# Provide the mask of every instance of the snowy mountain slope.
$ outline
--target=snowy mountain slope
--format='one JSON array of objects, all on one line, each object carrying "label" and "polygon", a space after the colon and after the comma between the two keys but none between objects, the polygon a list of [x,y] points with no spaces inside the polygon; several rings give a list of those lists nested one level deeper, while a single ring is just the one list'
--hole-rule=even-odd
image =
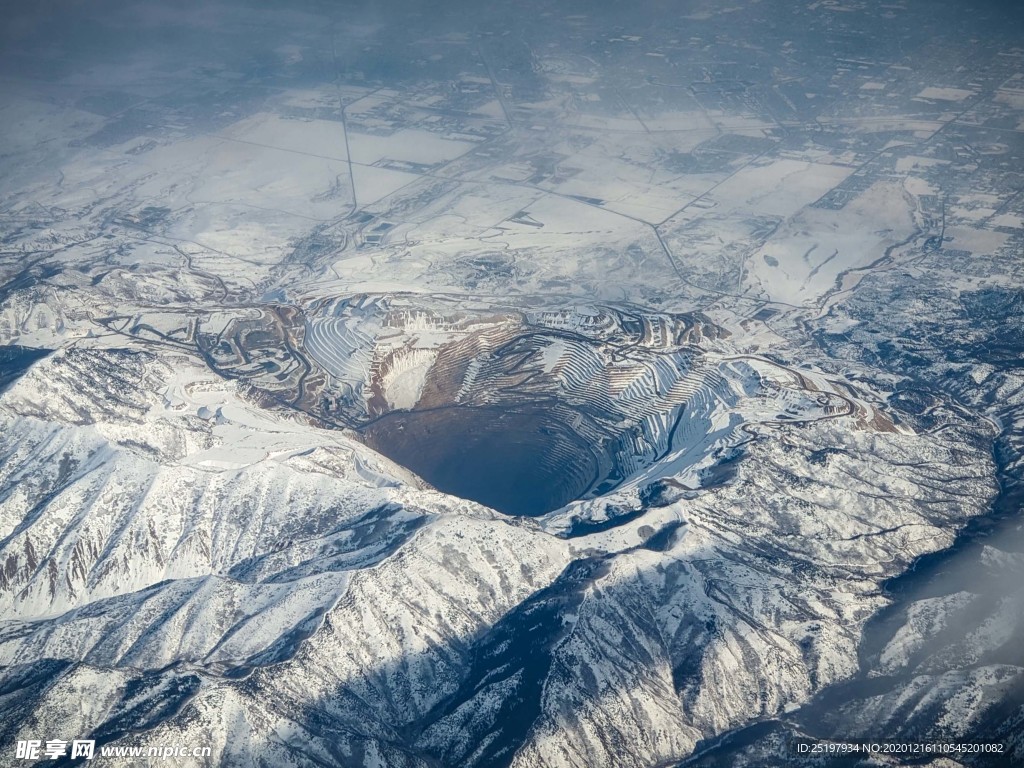
[{"label": "snowy mountain slope", "polygon": [[[233,387],[205,379],[193,363],[185,362],[185,375],[141,352],[71,350],[41,362],[6,392],[1,408],[6,422],[2,491],[4,606],[9,615],[39,616],[170,579],[220,574],[295,541],[296,552],[324,546],[326,537],[343,535],[346,523],[358,532],[365,511],[391,503],[398,493],[379,484],[397,485],[398,479],[386,480],[387,465],[338,435],[324,433],[314,440],[294,424],[280,423],[272,432],[255,428],[263,417],[238,400]],[[199,402],[187,402],[189,388],[199,389]]]},{"label": "snowy mountain slope", "polygon": [[[295,655],[304,640],[332,619],[343,629],[318,666],[355,678],[378,661],[441,652],[441,664],[453,639],[468,636],[564,566],[564,546],[555,540],[538,549],[527,529],[463,504],[476,523],[445,503],[446,518],[429,523],[439,494],[420,494],[418,505],[389,473],[409,477],[336,433],[319,432],[260,413],[236,397],[234,385],[213,381],[196,366],[173,369],[147,355],[100,350],[56,355],[38,364],[5,394],[5,510],[20,521],[4,539],[6,621],[0,643],[10,685],[19,689],[22,671],[47,688],[36,716],[28,710],[4,728],[55,727],[62,733],[114,732],[130,708],[173,707],[196,692],[197,674],[226,680]],[[122,409],[78,384],[82,364],[137,382]],[[84,675],[97,690],[96,710],[52,722],[45,716]],[[377,680],[361,680],[355,685],[384,689],[377,694],[386,722],[403,697],[388,687],[403,680],[405,671]],[[26,466],[38,463],[55,471],[33,477],[45,490],[22,483]],[[418,636],[429,605],[430,621],[441,622],[432,638]],[[347,674],[341,670],[339,646],[352,655]],[[39,671],[39,659],[60,673],[52,680]],[[403,563],[413,539],[416,567]],[[35,492],[41,501],[26,511],[24,499]],[[479,541],[480,553],[474,559],[464,546]],[[398,628],[391,649],[381,640]],[[427,662],[402,662],[409,668],[429,668]],[[419,680],[424,697],[438,692]],[[487,531],[492,525],[506,532],[503,538]],[[216,400],[218,417],[207,417]],[[47,423],[37,419],[49,407]],[[408,603],[395,599],[406,590]],[[150,704],[130,704],[133,696]],[[461,571],[469,557],[474,568]],[[360,706],[350,717],[366,715]]]},{"label": "snowy mountain slope", "polygon": [[[34,365],[0,400],[5,418],[4,506],[13,525],[4,541],[6,621],[0,638],[7,698],[35,697],[28,711],[4,710],[3,730],[11,739],[35,733],[86,734],[121,744],[181,741],[218,745],[209,765],[304,765],[315,762],[374,765],[650,765],[686,755],[698,741],[758,716],[772,716],[855,671],[856,646],[864,623],[882,604],[880,583],[943,542],[993,495],[985,423],[966,423],[937,437],[864,428],[855,416],[773,426],[744,448],[731,480],[652,506],[630,487],[600,502],[642,510],[585,533],[562,518],[599,511],[593,501],[530,524],[411,485],[415,480],[347,438],[247,404],[233,383],[214,380],[183,358],[173,368],[145,353],[83,348],[54,355]],[[68,711],[77,689],[95,689],[95,706],[77,715]],[[112,381],[103,388],[79,384],[83,365]],[[25,488],[25,466],[50,467]],[[955,488],[938,482],[951,465],[959,468]],[[111,405],[110,394],[124,391],[124,407]]]},{"label": "snowy mountain slope", "polygon": [[[872,325],[850,326],[843,333],[820,333],[819,342],[835,360],[869,359],[896,383],[888,401],[890,414],[902,425],[936,440],[962,434],[967,425],[990,434],[992,497],[980,516],[973,518],[946,550],[921,556],[908,571],[883,583],[885,605],[866,625],[857,645],[856,673],[825,688],[802,707],[769,721],[725,732],[721,742],[705,744],[685,766],[775,766],[793,736],[916,743],[989,744],[1002,748],[1000,752],[962,753],[935,759],[934,765],[1006,766],[1024,761],[1024,659],[1021,655],[1021,574],[1024,533],[1019,517],[1022,508],[1024,379],[1020,377],[1018,293],[1007,289],[948,291],[950,276],[943,264],[922,275],[915,289],[929,304],[926,314],[916,304],[893,301],[906,288],[871,276],[845,305],[835,310],[834,322],[872,319]],[[944,488],[953,500],[962,487],[959,472],[944,480],[938,475],[928,485]],[[947,341],[940,346],[923,342],[937,334]],[[872,332],[884,316],[884,337]],[[880,764],[902,765],[900,757],[889,757]],[[991,269],[994,265],[980,258],[976,268]],[[1012,261],[999,265],[1019,269]]]}]

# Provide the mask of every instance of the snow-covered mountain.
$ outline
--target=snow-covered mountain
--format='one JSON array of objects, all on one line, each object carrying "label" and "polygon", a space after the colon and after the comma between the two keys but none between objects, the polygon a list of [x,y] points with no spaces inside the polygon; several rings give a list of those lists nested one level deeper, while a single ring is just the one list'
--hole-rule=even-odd
[{"label": "snow-covered mountain", "polygon": [[[20,765],[18,742],[93,739],[100,748],[209,747],[182,765],[374,768],[631,768],[794,764],[796,738],[999,743],[1003,752],[928,755],[941,768],[1024,764],[1021,485],[1024,474],[1024,133],[1023,17],[1009,4],[947,0],[894,2],[468,3],[140,3],[97,1],[6,8],[0,45],[0,765]],[[916,764],[917,757],[873,755],[866,764]]]},{"label": "snow-covered mountain", "polygon": [[[344,433],[252,405],[234,381],[217,379],[194,357],[164,358],[142,350],[83,344],[38,361],[3,394],[4,627],[0,644],[6,695],[4,733],[15,741],[41,731],[61,738],[87,734],[111,743],[191,743],[216,746],[208,764],[563,765],[652,765],[688,754],[698,741],[755,718],[779,713],[856,672],[857,645],[866,621],[885,604],[881,583],[945,543],[994,496],[988,423],[967,420],[936,435],[878,428],[853,415],[788,424],[778,421],[745,444],[730,481],[662,497],[664,483],[629,487],[533,521],[511,518],[430,490]],[[956,466],[955,488],[941,481]]]}]

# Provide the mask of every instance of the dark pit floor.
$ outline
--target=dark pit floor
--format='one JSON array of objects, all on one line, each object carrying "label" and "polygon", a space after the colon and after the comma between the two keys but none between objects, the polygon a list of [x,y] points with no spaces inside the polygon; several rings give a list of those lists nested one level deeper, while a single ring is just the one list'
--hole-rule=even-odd
[{"label": "dark pit floor", "polygon": [[597,480],[598,462],[591,448],[567,425],[553,419],[550,413],[541,408],[498,409],[462,406],[452,406],[431,410],[390,413],[362,429],[365,442],[372,448],[413,471],[440,491],[479,502],[506,514],[521,516],[537,516],[561,507],[586,493]]},{"label": "dark pit floor", "polygon": [[52,350],[30,348],[17,345],[10,346],[0,346],[0,392],[4,391],[27,371],[31,364],[49,354]]}]

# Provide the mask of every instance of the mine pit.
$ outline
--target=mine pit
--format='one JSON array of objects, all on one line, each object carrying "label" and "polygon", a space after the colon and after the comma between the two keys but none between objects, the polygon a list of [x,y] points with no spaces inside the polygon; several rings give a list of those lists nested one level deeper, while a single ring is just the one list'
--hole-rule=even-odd
[{"label": "mine pit", "polygon": [[[677,424],[688,419],[694,397],[705,406],[707,388],[716,386],[717,378],[684,342],[696,334],[693,320],[658,317],[625,318],[614,313],[581,316],[566,311],[526,322],[521,317],[496,315],[458,324],[443,319],[417,320],[414,327],[444,334],[445,341],[426,354],[416,347],[416,335],[386,337],[367,360],[368,375],[360,392],[368,417],[356,428],[365,444],[410,470],[437,490],[480,503],[507,515],[536,517],[557,510],[576,500],[594,498],[608,492],[670,452]],[[418,370],[416,393],[403,393],[401,408],[388,385],[398,380],[395,371],[407,376]],[[386,328],[411,322],[403,316],[400,322],[389,318],[380,324]]]},{"label": "mine pit", "polygon": [[411,471],[439,491],[475,501],[512,516],[542,516],[578,500],[595,499],[642,475],[686,446],[702,444],[714,412],[736,396],[717,365],[706,360],[702,346],[719,337],[721,330],[701,316],[663,314],[609,306],[536,309],[526,312],[513,308],[474,308],[421,297],[359,295],[320,301],[306,308],[272,306],[263,311],[248,309],[210,321],[196,332],[197,343],[212,366],[226,377],[242,379],[266,404],[283,404],[308,414],[321,425],[350,430],[371,448]]}]

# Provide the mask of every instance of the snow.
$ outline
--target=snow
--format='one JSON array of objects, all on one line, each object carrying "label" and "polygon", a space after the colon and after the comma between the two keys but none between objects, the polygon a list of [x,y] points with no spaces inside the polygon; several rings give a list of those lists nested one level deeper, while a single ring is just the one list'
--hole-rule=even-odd
[{"label": "snow", "polygon": [[843,166],[806,162],[788,159],[782,159],[767,163],[748,166],[717,186],[711,196],[721,211],[749,213],[787,217],[791,216],[815,201],[850,175],[854,169]]},{"label": "snow", "polygon": [[917,97],[925,99],[960,102],[971,96],[975,95],[975,91],[961,88],[930,86],[925,88],[917,94]]},{"label": "snow", "polygon": [[912,210],[900,183],[879,181],[840,212],[809,208],[803,210],[781,225],[758,252],[745,262],[747,291],[764,296],[770,300],[800,305],[818,301],[833,287],[840,276],[877,260],[886,248],[900,242],[914,231]]},{"label": "snow", "polygon": [[348,138],[352,161],[364,165],[372,165],[386,161],[402,161],[433,166],[455,159],[474,147],[473,143],[446,139],[428,131],[417,129],[401,129],[389,135],[381,136],[355,131],[351,131]]},{"label": "snow", "polygon": [[353,164],[350,169],[355,186],[355,196],[361,205],[369,205],[382,199],[417,180],[418,177],[414,174],[387,168]]},{"label": "snow", "polygon": [[299,154],[313,155],[329,160],[348,161],[343,124],[339,122],[313,119],[286,119],[270,113],[259,113],[223,129],[219,134],[221,137],[247,143],[266,146]]},{"label": "snow", "polygon": [[391,408],[396,409],[410,409],[414,407],[426,382],[431,367],[437,355],[430,350],[416,349],[408,352],[396,354],[392,360],[392,366],[383,380],[385,395]]}]

